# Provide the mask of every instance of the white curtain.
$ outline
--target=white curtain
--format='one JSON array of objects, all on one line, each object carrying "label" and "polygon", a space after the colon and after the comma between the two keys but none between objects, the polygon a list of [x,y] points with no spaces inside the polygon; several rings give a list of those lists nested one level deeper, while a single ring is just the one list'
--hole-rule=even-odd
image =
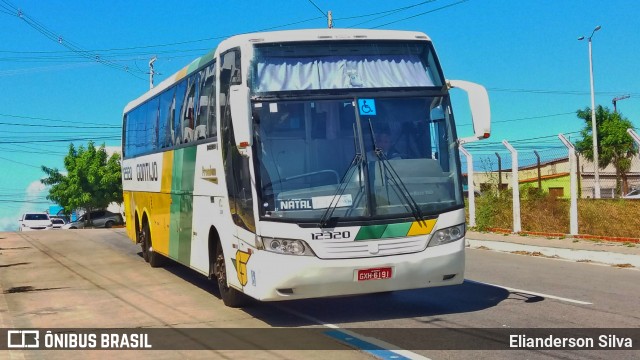
[{"label": "white curtain", "polygon": [[414,87],[431,86],[435,84],[417,55],[390,55],[370,57],[363,56],[346,58],[342,57],[298,58],[287,58],[267,57],[259,59],[257,66],[256,92],[332,89],[357,88],[398,87]]}]

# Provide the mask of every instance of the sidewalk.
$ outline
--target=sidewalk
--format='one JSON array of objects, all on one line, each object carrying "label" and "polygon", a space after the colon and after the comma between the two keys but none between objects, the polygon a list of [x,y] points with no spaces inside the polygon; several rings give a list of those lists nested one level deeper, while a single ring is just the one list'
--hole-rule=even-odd
[{"label": "sidewalk", "polygon": [[467,231],[467,245],[471,248],[478,248],[534,256],[540,256],[565,259],[580,262],[590,262],[606,264],[614,266],[640,269],[640,244],[628,244],[617,242],[598,241],[569,238],[557,238],[494,233],[484,233],[472,231]]}]

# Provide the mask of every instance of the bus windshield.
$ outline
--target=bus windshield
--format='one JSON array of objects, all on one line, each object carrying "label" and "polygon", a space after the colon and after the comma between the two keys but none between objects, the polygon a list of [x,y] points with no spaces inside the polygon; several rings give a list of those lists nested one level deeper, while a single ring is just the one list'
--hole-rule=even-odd
[{"label": "bus windshield", "polygon": [[459,168],[453,123],[449,114],[446,96],[415,96],[384,97],[288,100],[256,100],[252,102],[255,136],[254,156],[256,168],[260,213],[263,218],[308,222],[321,222],[324,217],[330,216],[340,222],[375,218],[379,219],[416,217],[416,206],[419,214],[434,215],[461,207],[463,203],[459,178]]},{"label": "bus windshield", "polygon": [[324,41],[311,43],[295,43],[256,45],[252,68],[251,86],[254,93],[312,90],[402,88],[443,86],[443,80],[428,42],[391,41],[371,41],[367,42],[351,41]]}]

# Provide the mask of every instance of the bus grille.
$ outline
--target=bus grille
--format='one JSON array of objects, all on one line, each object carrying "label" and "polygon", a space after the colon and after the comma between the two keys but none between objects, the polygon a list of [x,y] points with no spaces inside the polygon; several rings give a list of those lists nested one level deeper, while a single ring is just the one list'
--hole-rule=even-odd
[{"label": "bus grille", "polygon": [[422,251],[427,247],[429,236],[416,236],[414,237],[378,240],[354,241],[349,239],[328,241],[324,240],[318,241],[311,244],[313,250],[318,257],[324,259],[364,258],[368,257],[385,256],[412,253]]}]

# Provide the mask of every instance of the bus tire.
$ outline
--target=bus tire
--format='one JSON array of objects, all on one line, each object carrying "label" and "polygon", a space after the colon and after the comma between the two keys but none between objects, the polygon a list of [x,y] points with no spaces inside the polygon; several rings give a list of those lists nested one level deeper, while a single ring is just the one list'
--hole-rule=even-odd
[{"label": "bus tire", "polygon": [[141,242],[143,257],[150,265],[153,268],[155,268],[163,266],[164,260],[163,256],[153,250],[152,243],[149,226],[147,221],[143,221],[143,227],[141,235]]},{"label": "bus tire", "polygon": [[218,286],[219,292],[224,304],[229,307],[234,308],[244,307],[249,304],[249,297],[236,289],[228,286],[225,259],[222,247],[219,241],[217,241],[215,256],[212,266],[213,266],[213,273]]}]

